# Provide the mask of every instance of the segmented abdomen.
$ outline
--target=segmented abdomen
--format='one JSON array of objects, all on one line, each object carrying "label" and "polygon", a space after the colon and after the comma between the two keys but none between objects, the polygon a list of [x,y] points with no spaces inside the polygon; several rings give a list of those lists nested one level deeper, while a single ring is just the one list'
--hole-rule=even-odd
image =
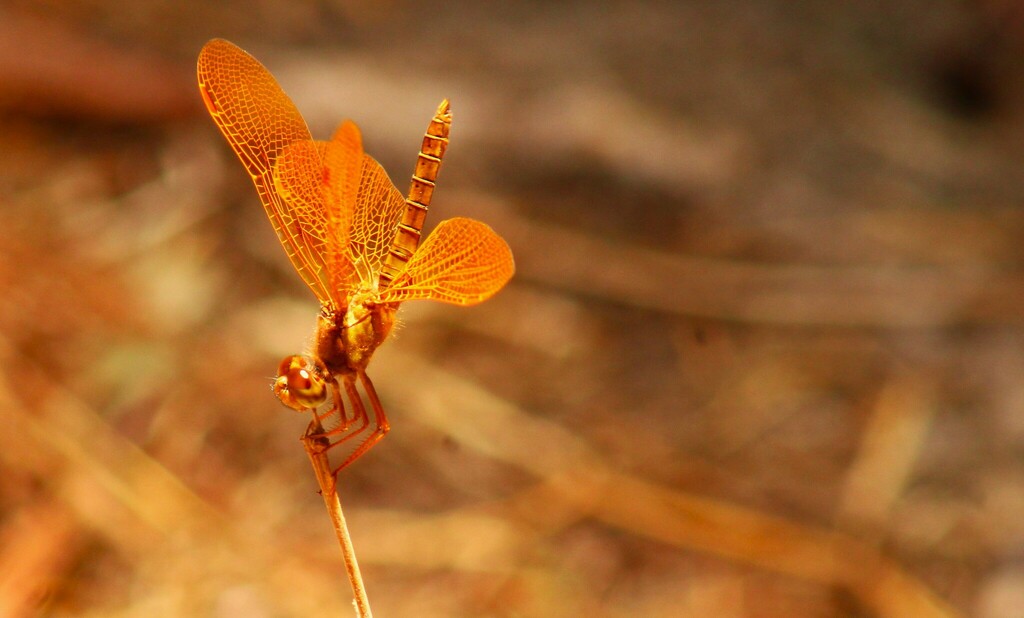
[{"label": "segmented abdomen", "polygon": [[406,208],[397,229],[389,251],[384,260],[379,278],[379,290],[385,290],[402,269],[417,249],[438,173],[448,142],[451,120],[449,101],[445,99],[441,103],[429,125],[422,143],[406,200]]}]

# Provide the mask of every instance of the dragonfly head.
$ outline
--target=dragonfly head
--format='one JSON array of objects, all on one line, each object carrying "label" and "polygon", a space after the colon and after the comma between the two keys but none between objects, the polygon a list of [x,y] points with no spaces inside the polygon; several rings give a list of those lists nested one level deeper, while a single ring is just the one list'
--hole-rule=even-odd
[{"label": "dragonfly head", "polygon": [[274,383],[273,388],[275,394],[283,404],[298,411],[304,411],[317,408],[324,403],[327,397],[327,389],[324,370],[308,358],[297,355],[284,358],[279,367],[278,376]]}]

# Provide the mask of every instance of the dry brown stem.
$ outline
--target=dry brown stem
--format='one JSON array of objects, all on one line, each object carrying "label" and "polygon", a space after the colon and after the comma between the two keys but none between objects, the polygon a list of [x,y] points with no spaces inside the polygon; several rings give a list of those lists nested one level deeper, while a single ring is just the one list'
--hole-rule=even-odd
[{"label": "dry brown stem", "polygon": [[323,429],[319,421],[313,419],[303,438],[303,444],[311,462],[319,487],[338,539],[346,565],[347,572],[354,596],[354,603],[359,618],[372,618],[372,614],[353,545],[347,526],[337,491],[336,480],[326,452],[328,444],[326,438],[322,437]]}]

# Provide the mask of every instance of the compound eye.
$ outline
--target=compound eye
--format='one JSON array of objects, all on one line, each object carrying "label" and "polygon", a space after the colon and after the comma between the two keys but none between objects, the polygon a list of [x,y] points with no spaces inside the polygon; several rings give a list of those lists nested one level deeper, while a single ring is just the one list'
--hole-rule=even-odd
[{"label": "compound eye", "polygon": [[327,389],[322,370],[305,357],[295,355],[286,358],[280,363],[278,375],[274,385],[274,392],[284,405],[299,411],[314,409],[324,403],[327,397]]}]

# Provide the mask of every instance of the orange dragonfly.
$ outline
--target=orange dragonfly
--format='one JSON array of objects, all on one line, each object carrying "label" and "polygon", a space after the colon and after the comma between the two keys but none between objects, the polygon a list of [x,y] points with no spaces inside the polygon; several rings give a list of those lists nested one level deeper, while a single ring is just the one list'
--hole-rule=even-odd
[{"label": "orange dragonfly", "polygon": [[[507,243],[485,224],[465,217],[445,220],[420,244],[421,232],[449,134],[451,116],[447,99],[441,103],[424,136],[407,199],[401,195],[378,162],[363,152],[360,131],[352,121],[344,121],[329,141],[313,141],[303,117],[266,68],[236,45],[216,38],[205,45],[199,56],[197,69],[200,93],[211,116],[249,173],[268,216],[291,263],[322,304],[310,353],[284,358],[273,391],[287,407],[314,413],[310,428],[337,414],[339,424],[321,435],[330,441],[328,449],[343,443],[355,446],[334,471],[334,475],[366,452],[390,430],[385,412],[365,369],[373,353],[391,331],[400,302],[427,299],[459,305],[474,305],[496,294],[514,274],[514,261]],[[360,382],[372,409],[371,419],[356,386]],[[332,404],[326,412],[317,413],[330,395]]]}]

